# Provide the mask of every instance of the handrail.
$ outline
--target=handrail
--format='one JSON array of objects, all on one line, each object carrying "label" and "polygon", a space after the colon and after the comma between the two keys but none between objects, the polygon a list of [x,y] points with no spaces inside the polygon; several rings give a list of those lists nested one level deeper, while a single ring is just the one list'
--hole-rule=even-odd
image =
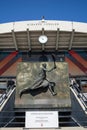
[{"label": "handrail", "polygon": [[0,107],[2,105],[4,101],[7,97],[6,93],[3,93],[0,97]]},{"label": "handrail", "polygon": [[[78,86],[75,85],[77,84],[71,86],[73,87],[71,88],[76,89],[74,91],[77,96],[77,97],[81,99],[80,102],[82,99],[82,104],[84,105],[85,109],[86,110],[87,110],[87,106],[86,102],[84,102],[87,101],[87,99],[80,89],[79,90]],[[85,101],[84,100],[85,98]]]},{"label": "handrail", "polygon": [[15,83],[13,79],[0,79],[1,84],[2,83],[5,82],[6,83],[5,86],[6,87],[3,93],[1,94],[0,99],[0,108],[3,103],[7,98],[10,94],[12,90],[15,86]]},{"label": "handrail", "polygon": [[2,99],[2,101],[0,105],[0,111],[1,111],[3,107],[6,103],[14,91],[16,89],[14,88],[10,89],[8,89],[10,90],[5,93],[5,97],[6,98]]}]

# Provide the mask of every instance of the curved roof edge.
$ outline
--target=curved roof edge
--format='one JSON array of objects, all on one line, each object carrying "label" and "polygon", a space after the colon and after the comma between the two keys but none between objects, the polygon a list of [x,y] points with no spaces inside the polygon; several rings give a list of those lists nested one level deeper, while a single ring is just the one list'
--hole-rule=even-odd
[{"label": "curved roof edge", "polygon": [[45,29],[43,30],[51,31],[55,31],[59,28],[60,31],[70,31],[75,30],[75,32],[87,33],[87,23],[78,22],[66,21],[51,20],[47,20],[41,19],[43,20],[38,20],[26,21],[12,22],[8,23],[4,23],[0,24],[0,34],[4,33],[8,33],[12,32],[13,29],[15,32],[23,31],[27,31],[25,30],[28,29],[31,31],[35,31],[42,30],[43,27]]}]

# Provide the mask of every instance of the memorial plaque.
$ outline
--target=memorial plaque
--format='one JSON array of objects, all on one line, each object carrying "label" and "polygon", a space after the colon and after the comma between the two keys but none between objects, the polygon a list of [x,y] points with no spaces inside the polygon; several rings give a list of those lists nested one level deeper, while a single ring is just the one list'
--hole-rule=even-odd
[{"label": "memorial plaque", "polygon": [[59,115],[57,111],[26,111],[25,118],[25,128],[58,128],[59,126]]},{"label": "memorial plaque", "polygon": [[56,67],[54,66],[54,62],[22,62],[18,64],[17,71],[17,77],[16,82],[17,80],[16,94],[15,103],[15,107],[22,108],[60,108],[71,107],[70,93],[69,84],[68,68],[68,64],[65,62],[56,62]]}]

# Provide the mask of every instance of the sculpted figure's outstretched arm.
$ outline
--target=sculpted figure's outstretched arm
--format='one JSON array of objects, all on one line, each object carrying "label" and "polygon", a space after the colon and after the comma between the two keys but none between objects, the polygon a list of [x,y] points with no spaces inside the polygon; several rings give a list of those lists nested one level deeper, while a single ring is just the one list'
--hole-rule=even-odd
[{"label": "sculpted figure's outstretched arm", "polygon": [[54,64],[54,66],[49,70],[43,66],[43,68],[46,72],[50,72],[55,69],[57,68],[56,65],[55,61],[55,57],[53,53],[52,56],[51,54]]}]

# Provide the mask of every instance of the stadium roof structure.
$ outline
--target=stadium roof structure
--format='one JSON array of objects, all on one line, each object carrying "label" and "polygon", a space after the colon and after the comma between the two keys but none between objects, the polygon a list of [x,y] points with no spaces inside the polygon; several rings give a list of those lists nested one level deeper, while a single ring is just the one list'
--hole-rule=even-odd
[{"label": "stadium roof structure", "polygon": [[[65,21],[49,20],[41,19],[43,20],[38,20],[14,22],[0,24],[0,51],[16,50],[17,51],[30,51],[34,52],[39,51],[60,51],[67,51],[73,49],[87,49],[87,23],[73,22],[69,21]],[[45,35],[49,38],[48,39],[47,43],[42,45],[42,44],[39,43],[38,39],[40,35]]]}]

